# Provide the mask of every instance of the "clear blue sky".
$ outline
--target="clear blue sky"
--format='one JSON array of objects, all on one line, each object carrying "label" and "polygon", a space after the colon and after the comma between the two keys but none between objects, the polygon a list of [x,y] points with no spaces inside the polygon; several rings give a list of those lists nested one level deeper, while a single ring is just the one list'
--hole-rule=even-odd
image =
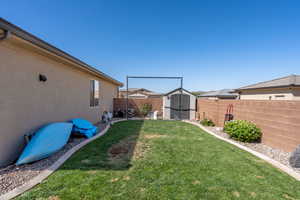
[{"label": "clear blue sky", "polygon": [[[209,1],[141,0],[126,1],[122,0],[92,1],[66,0],[62,1],[48,0],[33,0],[29,1],[1,1],[0,16],[95,67],[123,82],[126,75],[175,76],[184,76],[184,88],[191,90],[212,90],[226,88],[235,88],[249,84],[291,74],[300,74],[300,1],[276,0],[229,0]],[[177,87],[179,83],[174,81],[135,81],[129,86],[136,87],[144,87],[159,91],[165,91]]]}]

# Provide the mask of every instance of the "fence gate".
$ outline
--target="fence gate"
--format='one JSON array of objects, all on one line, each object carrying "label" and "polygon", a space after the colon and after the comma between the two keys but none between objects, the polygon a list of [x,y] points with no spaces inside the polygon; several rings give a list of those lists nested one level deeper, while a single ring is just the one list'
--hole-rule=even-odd
[{"label": "fence gate", "polygon": [[172,95],[171,96],[170,109],[171,119],[175,119],[177,120],[181,118],[182,119],[190,119],[190,96],[186,94],[174,94]]}]

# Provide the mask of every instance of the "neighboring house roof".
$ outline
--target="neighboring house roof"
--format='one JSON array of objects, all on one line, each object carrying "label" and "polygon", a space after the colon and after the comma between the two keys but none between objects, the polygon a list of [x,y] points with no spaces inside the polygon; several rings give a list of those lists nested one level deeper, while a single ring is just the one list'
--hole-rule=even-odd
[{"label": "neighboring house roof", "polygon": [[287,76],[275,79],[268,81],[261,82],[254,84],[246,86],[236,89],[236,91],[243,90],[253,89],[270,88],[286,87],[295,86],[300,86],[300,75],[296,75],[292,74],[292,75]]},{"label": "neighboring house roof", "polygon": [[190,94],[191,95],[196,96],[194,94],[187,90],[183,88],[177,88],[163,95],[166,96],[167,96],[179,90],[185,91],[186,92]]},{"label": "neighboring house roof", "polygon": [[212,91],[204,93],[205,94],[198,95],[198,97],[236,97],[237,95],[237,93],[232,93],[235,91],[231,89],[221,89],[223,90]]},{"label": "neighboring house roof", "polygon": [[0,17],[0,29],[2,29],[6,31],[10,34],[12,34],[43,49],[56,55],[63,58],[68,60],[75,64],[79,65],[81,69],[83,69],[96,75],[117,85],[122,86],[124,84],[120,82],[111,77],[104,73],[87,64],[82,61],[63,51],[46,42],[31,34],[27,32],[13,24],[7,21]]},{"label": "neighboring house roof", "polygon": [[[144,88],[128,88],[129,93],[130,92],[141,91],[149,92],[153,92],[149,90]],[[120,89],[121,92],[126,92],[127,90],[128,89]]]},{"label": "neighboring house roof", "polygon": [[164,94],[160,93],[150,92],[148,93],[147,94],[147,95],[152,96],[162,96]]},{"label": "neighboring house roof", "polygon": [[151,95],[155,96],[158,95],[159,96],[164,94],[160,93],[159,93],[151,91],[150,92],[146,92],[147,95]]},{"label": "neighboring house roof", "polygon": [[190,92],[197,96],[201,95],[202,94],[207,93],[204,91],[192,91]]},{"label": "neighboring house roof", "polygon": [[[145,95],[152,96],[157,96],[162,95],[161,93],[157,93],[144,88],[128,88],[128,92],[131,93],[136,93],[141,92]],[[123,93],[126,93],[127,90],[125,89],[120,89],[119,91]]]},{"label": "neighboring house roof", "polygon": [[136,93],[128,95],[128,97],[146,97],[148,96],[140,93]]}]

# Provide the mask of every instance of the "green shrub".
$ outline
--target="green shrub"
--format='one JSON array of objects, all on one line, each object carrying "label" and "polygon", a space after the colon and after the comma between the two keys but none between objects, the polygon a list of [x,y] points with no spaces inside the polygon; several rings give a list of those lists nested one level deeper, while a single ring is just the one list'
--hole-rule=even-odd
[{"label": "green shrub", "polygon": [[215,126],[214,122],[211,120],[204,118],[206,119],[201,120],[200,123],[201,124],[204,126]]},{"label": "green shrub", "polygon": [[224,126],[224,132],[228,133],[230,137],[236,140],[244,142],[252,142],[259,141],[261,138],[261,134],[262,136],[261,130],[254,124],[248,121],[244,120],[234,120],[232,121],[226,122]]},{"label": "green shrub", "polygon": [[152,110],[152,105],[147,103],[145,104],[143,104],[142,109],[141,107],[140,112],[144,117],[148,115],[147,114]]}]

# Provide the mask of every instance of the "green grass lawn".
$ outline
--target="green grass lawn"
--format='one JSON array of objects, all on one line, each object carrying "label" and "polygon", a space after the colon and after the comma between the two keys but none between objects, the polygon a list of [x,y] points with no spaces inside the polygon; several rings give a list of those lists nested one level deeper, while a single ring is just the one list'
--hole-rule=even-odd
[{"label": "green grass lawn", "polygon": [[258,199],[269,200],[286,199],[291,200],[300,198],[300,183],[256,157],[233,146],[217,139],[193,125],[176,121],[124,121],[116,124],[103,136],[83,148],[69,159],[62,167],[42,183],[19,197],[17,199],[50,199],[54,200],[63,199],[126,199],[130,200],[151,199],[213,199]]}]

